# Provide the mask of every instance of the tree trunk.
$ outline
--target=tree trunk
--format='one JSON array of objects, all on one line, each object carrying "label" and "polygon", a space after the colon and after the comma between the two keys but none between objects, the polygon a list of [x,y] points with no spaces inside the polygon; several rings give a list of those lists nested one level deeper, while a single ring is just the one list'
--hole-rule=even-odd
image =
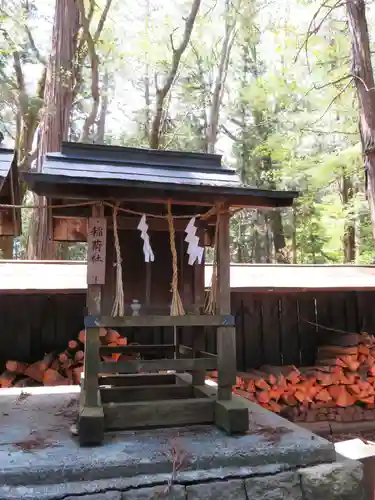
[{"label": "tree trunk", "polygon": [[[344,263],[354,263],[356,256],[356,238],[355,223],[352,215],[347,213],[345,217],[343,240]],[[348,208],[353,200],[353,184],[350,178],[346,177],[344,172],[341,181],[341,195],[344,208]]]},{"label": "tree trunk", "polygon": [[297,264],[298,259],[297,252],[297,239],[296,218],[296,212],[294,206],[292,209],[292,258],[292,262],[293,264]]},{"label": "tree trunk", "polygon": [[375,99],[374,80],[371,57],[368,29],[366,15],[366,8],[364,0],[347,0],[346,4],[347,8],[348,23],[350,32],[352,48],[352,71],[357,91],[359,103],[360,125],[360,131],[364,158],[365,174],[367,178],[367,194],[370,208],[372,225],[373,240],[375,245]]},{"label": "tree trunk", "polygon": [[[61,151],[61,142],[68,139],[70,118],[73,102],[73,91],[75,79],[74,74],[74,64],[77,42],[77,35],[79,27],[79,12],[75,1],[69,0],[56,0],[51,54],[48,65],[44,97],[44,113],[41,121],[38,145],[38,154],[37,169],[41,170],[44,157],[47,152],[56,152]],[[37,197],[36,201],[40,208],[34,211],[30,221],[28,240],[28,249],[27,253],[29,259],[47,259],[53,257],[54,245],[48,240],[48,212],[43,207],[46,203],[46,199]]]},{"label": "tree trunk", "polygon": [[159,149],[160,147],[161,132],[162,126],[162,118],[165,99],[169,93],[176,76],[180,63],[181,58],[190,40],[196,17],[200,8],[201,0],[194,0],[189,14],[185,19],[184,33],[181,42],[177,48],[174,47],[173,39],[173,35],[170,37],[172,45],[172,60],[169,71],[164,81],[163,85],[159,88],[156,77],[156,100],[154,117],[151,124],[150,141],[150,147],[153,149]]},{"label": "tree trunk", "polygon": [[[272,235],[274,249],[276,262],[285,264],[290,263],[289,257],[286,252],[286,242],[282,217],[281,210],[272,210],[267,218],[269,222]],[[276,189],[276,184],[272,177],[272,173],[273,165],[271,156],[267,155],[262,158],[262,171],[271,174],[271,180],[269,181],[269,185],[270,189]],[[259,123],[259,119],[258,117],[256,123]]]},{"label": "tree trunk", "polygon": [[[40,112],[43,102],[43,97],[46,80],[46,72],[44,68],[38,82],[35,95],[28,95],[26,90],[23,72],[20,56],[16,53],[14,55],[14,69],[18,85],[17,92],[16,134],[16,147],[18,155],[18,168],[21,170],[27,170],[30,166],[33,155],[32,149],[34,137],[38,126]],[[0,238],[0,254],[5,258],[12,259],[14,238],[10,236],[4,238]],[[20,196],[22,200],[26,192],[26,184],[21,182],[21,189]]]},{"label": "tree trunk", "polygon": [[277,263],[290,263],[290,262],[286,253],[286,242],[284,232],[282,219],[280,210],[272,210],[269,215],[271,229],[273,236],[273,242],[275,254],[275,258]]},{"label": "tree trunk", "polygon": [[226,80],[230,58],[231,50],[233,45],[234,39],[232,35],[234,29],[235,23],[230,21],[230,13],[231,3],[227,0],[226,3],[225,15],[226,19],[225,24],[225,33],[221,49],[219,67],[212,94],[207,131],[207,137],[208,153],[215,153],[215,148],[217,140],[217,136],[219,127],[219,119],[220,111],[223,95],[224,87]]},{"label": "tree trunk", "polygon": [[[81,24],[83,29],[83,37],[86,43],[88,57],[90,62],[91,76],[91,93],[92,103],[91,110],[84,122],[80,138],[80,142],[89,142],[92,135],[92,129],[96,122],[100,104],[99,75],[99,58],[96,51],[95,42],[90,30],[90,17],[86,15],[84,0],[74,0],[77,6]],[[111,3],[111,0],[106,4]],[[74,91],[72,93],[73,96]]]},{"label": "tree trunk", "polygon": [[[144,84],[144,98],[145,106],[143,131],[144,129],[144,138],[147,143],[149,143],[149,139],[151,118],[151,97],[150,93],[151,87],[150,74],[149,53],[147,48],[145,55],[145,61]],[[145,36],[148,43],[150,42],[149,35],[150,9],[150,0],[146,0],[145,11]]]},{"label": "tree trunk", "polygon": [[109,76],[106,70],[103,77],[101,93],[101,103],[99,117],[97,127],[97,132],[96,136],[95,143],[100,144],[104,144],[105,136],[105,132],[106,118],[108,110],[109,102],[108,94],[109,80]]}]

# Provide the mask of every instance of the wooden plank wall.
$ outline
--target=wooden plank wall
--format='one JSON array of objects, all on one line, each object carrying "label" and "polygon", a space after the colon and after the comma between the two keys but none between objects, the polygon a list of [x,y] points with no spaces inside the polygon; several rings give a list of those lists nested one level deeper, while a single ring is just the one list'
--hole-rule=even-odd
[{"label": "wooden plank wall", "polygon": [[1,334],[0,357],[0,365],[10,359],[15,359],[27,362],[35,361],[43,357],[45,353],[55,350],[60,352],[66,349],[68,340],[76,338],[83,325],[85,302],[85,294],[55,294],[51,295],[43,294],[13,294],[11,295],[0,295],[0,330]]},{"label": "wooden plank wall", "polygon": [[[316,347],[326,343],[336,343],[343,335],[354,334],[363,331],[375,334],[375,292],[283,293],[231,292],[232,311],[236,318],[237,340],[237,363],[239,371],[257,367],[263,364],[283,364],[310,365],[314,363]],[[21,294],[17,295],[0,295],[0,328],[2,340],[0,347],[0,366],[8,359],[17,359],[28,362],[40,359],[44,353],[52,350],[63,351],[70,339],[76,338],[83,325],[85,302],[85,294]],[[173,329],[156,328],[137,331],[128,330],[120,332],[127,335],[130,341],[142,343],[173,343]],[[216,352],[215,331],[206,329],[206,351]],[[180,341],[188,345],[192,344],[191,331],[181,332]]]},{"label": "wooden plank wall", "polygon": [[314,363],[317,345],[338,343],[343,336],[347,339],[353,340],[354,335],[363,332],[375,334],[375,292],[345,292],[336,292],[274,293],[232,292],[232,307],[237,319],[237,363],[240,370],[259,367],[263,364],[278,365],[282,364],[309,365]]}]

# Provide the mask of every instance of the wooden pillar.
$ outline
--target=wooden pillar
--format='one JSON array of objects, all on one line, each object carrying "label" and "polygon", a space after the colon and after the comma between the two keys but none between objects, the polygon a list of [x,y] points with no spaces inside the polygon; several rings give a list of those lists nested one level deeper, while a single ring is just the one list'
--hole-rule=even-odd
[{"label": "wooden pillar", "polygon": [[[204,257],[200,265],[197,261],[193,267],[193,300],[194,314],[200,314],[200,310],[204,305],[204,293],[205,289],[204,276]],[[205,327],[196,327],[192,328],[193,340],[193,351],[194,357],[197,357],[197,352],[205,350]],[[199,386],[204,385],[205,381],[206,371],[204,370],[192,372],[192,383]],[[199,237],[200,245],[204,245],[204,233],[202,228],[198,225],[197,236]]]},{"label": "wooden pillar", "polygon": [[[218,378],[218,400],[230,400],[232,395],[232,386],[235,385],[236,377],[236,348],[235,327],[219,327],[217,331]],[[230,236],[229,227],[230,215],[228,209],[220,214],[218,255],[218,283],[217,310],[218,314],[227,315],[231,314],[230,293]]]},{"label": "wooden pillar", "polygon": [[[86,328],[85,352],[84,367],[84,379],[82,388],[79,427],[79,439],[81,445],[96,445],[102,443],[104,436],[104,414],[99,391],[99,374],[100,364],[99,351],[100,343],[99,328]],[[97,244],[100,248],[99,257],[103,259],[104,263],[97,263],[102,266],[94,280],[90,274],[90,270],[92,253],[90,249],[88,251],[88,280],[87,303],[88,316],[100,316],[101,312],[102,294],[102,286],[105,280],[105,266],[106,228],[104,228],[104,233],[96,239]],[[92,209],[92,219],[98,218],[104,219],[104,205],[94,205]]]},{"label": "wooden pillar", "polygon": [[[217,399],[215,409],[215,422],[217,426],[225,430],[228,434],[241,433],[246,432],[249,427],[249,419],[248,410],[241,398],[232,397],[232,386],[235,385],[236,377],[236,332],[235,327],[219,327],[217,331],[217,354],[218,376],[218,386]],[[229,211],[225,210],[220,216],[218,251],[218,284],[217,309],[219,314],[227,315],[231,314],[230,293],[230,243],[229,224],[230,218]]]}]

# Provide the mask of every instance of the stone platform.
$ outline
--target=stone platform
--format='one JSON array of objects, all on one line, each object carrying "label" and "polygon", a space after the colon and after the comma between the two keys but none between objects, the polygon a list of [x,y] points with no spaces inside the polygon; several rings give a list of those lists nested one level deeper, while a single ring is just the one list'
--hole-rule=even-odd
[{"label": "stone platform", "polygon": [[56,500],[79,498],[94,500],[148,500],[162,498],[194,500],[233,499],[276,500],[280,499],[301,500],[331,499],[360,500],[364,499],[361,483],[362,469],[360,463],[353,461],[337,461],[333,444],[249,402],[250,415],[248,435],[229,437],[212,426],[200,426],[107,434],[104,446],[94,448],[81,448],[69,432],[70,425],[74,420],[78,399],[79,387],[53,388],[38,388],[28,389],[28,394],[22,394],[16,389],[7,392],[0,391],[0,500],[11,499]]}]

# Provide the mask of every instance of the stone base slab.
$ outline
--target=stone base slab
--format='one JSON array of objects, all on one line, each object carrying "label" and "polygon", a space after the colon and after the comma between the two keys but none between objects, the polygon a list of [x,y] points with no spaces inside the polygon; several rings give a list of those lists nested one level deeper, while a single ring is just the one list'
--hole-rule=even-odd
[{"label": "stone base slab", "polygon": [[233,478],[229,477],[224,480],[219,480],[220,471],[212,472],[211,478],[205,481],[191,482],[186,474],[179,474],[172,483],[170,477],[158,476],[143,478],[143,485],[136,486],[137,479],[131,480],[116,479],[91,482],[68,483],[59,485],[16,487],[0,487],[0,500],[76,500],[77,496],[81,500],[193,500],[314,500],[365,500],[362,477],[362,466],[358,461],[347,461],[330,463],[274,474],[246,476],[241,478]]},{"label": "stone base slab", "polygon": [[[41,394],[31,393],[25,398],[16,394],[2,397],[2,410],[0,417],[0,500],[83,500],[157,500],[161,499],[244,500],[363,500],[361,485],[361,463],[344,461],[337,457],[333,444],[248,401],[249,429],[245,435],[229,436],[213,426],[199,426],[107,433],[104,445],[96,448],[81,448],[69,431],[76,414],[78,394]],[[176,477],[172,477],[174,455],[182,462]]]}]

